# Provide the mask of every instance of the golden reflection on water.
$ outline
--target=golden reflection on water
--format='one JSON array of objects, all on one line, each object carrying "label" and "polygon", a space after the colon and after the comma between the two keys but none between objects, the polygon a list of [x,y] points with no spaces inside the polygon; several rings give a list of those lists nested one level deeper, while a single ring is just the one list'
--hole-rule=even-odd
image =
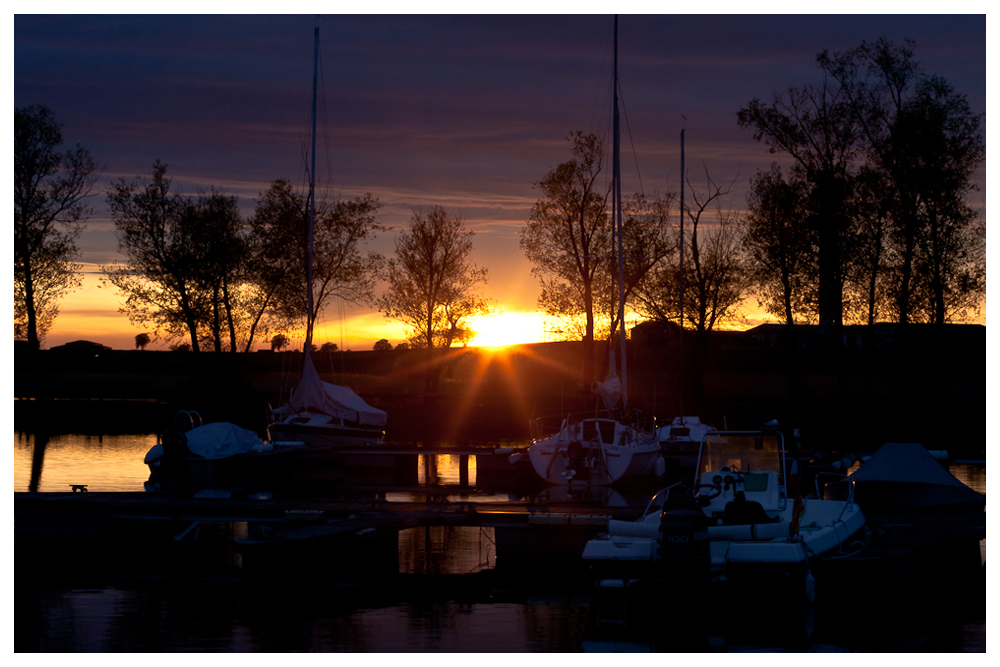
[{"label": "golden reflection on water", "polygon": [[68,492],[71,485],[86,484],[89,491],[115,491],[119,492],[142,491],[144,482],[149,479],[149,468],[143,463],[146,452],[157,442],[154,434],[107,435],[99,436],[69,434],[53,435],[46,440],[35,435],[14,432],[14,491],[30,491],[33,464],[41,463],[37,492]]},{"label": "golden reflection on water", "polygon": [[[418,485],[459,485],[461,481],[461,455],[425,455],[418,455]],[[468,462],[468,485],[474,487],[476,482],[476,456],[467,456]]]}]

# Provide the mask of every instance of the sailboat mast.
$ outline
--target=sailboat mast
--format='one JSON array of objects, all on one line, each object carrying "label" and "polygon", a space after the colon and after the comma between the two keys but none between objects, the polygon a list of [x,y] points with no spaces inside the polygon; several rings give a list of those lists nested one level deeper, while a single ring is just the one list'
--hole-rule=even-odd
[{"label": "sailboat mast", "polygon": [[313,250],[315,203],[316,125],[317,107],[319,26],[316,26],[314,34],[314,61],[313,96],[311,118],[311,149],[310,180],[309,199],[310,203],[308,233],[309,242],[307,260],[307,325],[305,345],[305,352],[307,356],[311,351],[313,328]]},{"label": "sailboat mast", "polygon": [[681,172],[680,205],[680,253],[679,262],[680,272],[679,281],[680,285],[679,292],[680,329],[679,334],[679,355],[681,368],[678,374],[679,389],[680,414],[683,421],[684,410],[683,405],[684,377],[685,377],[683,365],[684,356],[683,352],[684,330],[684,292],[685,288],[684,273],[684,221],[685,211],[684,207],[685,173],[685,159],[684,150],[685,128],[681,130]]},{"label": "sailboat mast", "polygon": [[626,336],[624,316],[624,267],[620,164],[620,129],[618,91],[618,15],[615,19],[614,52],[614,73],[613,92],[614,96],[613,145],[613,216],[617,234],[618,253],[619,312],[618,316],[620,331],[622,400],[623,408],[627,408],[627,375]]}]

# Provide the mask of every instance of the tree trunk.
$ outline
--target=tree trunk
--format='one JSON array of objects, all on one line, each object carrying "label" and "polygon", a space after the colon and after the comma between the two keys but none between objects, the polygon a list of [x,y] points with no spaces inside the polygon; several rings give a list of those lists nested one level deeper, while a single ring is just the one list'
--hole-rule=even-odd
[{"label": "tree trunk", "polygon": [[27,318],[27,340],[30,350],[36,350],[40,349],[40,342],[37,331],[37,317],[35,305],[34,294],[33,276],[31,271],[30,260],[26,253],[22,253],[22,262],[24,266],[24,279],[25,283],[24,288],[25,307]]},{"label": "tree trunk", "polygon": [[191,338],[192,352],[197,353],[200,351],[198,340],[197,327],[197,321],[190,307],[189,300],[186,291],[181,290],[181,307],[189,332]]},{"label": "tree trunk", "polygon": [[221,317],[219,299],[219,289],[217,286],[213,291],[213,296],[212,305],[213,313],[212,330],[214,342],[214,350],[217,354],[221,354]]},{"label": "tree trunk", "polygon": [[234,355],[237,353],[237,342],[234,322],[233,318],[231,302],[228,287],[228,280],[223,280],[223,293],[224,307],[229,331],[230,341],[230,353]]}]

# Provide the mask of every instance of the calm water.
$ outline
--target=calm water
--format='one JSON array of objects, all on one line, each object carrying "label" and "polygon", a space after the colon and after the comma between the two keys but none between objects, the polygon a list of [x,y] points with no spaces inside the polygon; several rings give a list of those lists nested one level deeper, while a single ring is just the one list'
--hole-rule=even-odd
[{"label": "calm water", "polygon": [[[747,633],[737,600],[724,615],[712,616],[692,633],[651,621],[627,632],[599,622],[606,614],[589,588],[569,579],[560,564],[544,564],[532,572],[498,570],[494,530],[464,527],[410,529],[402,531],[389,559],[395,571],[378,576],[338,577],[351,583],[288,580],[277,586],[243,582],[240,575],[241,559],[231,548],[233,538],[247,535],[246,523],[201,527],[185,557],[197,562],[195,569],[166,571],[161,560],[141,552],[116,554],[115,568],[79,566],[68,572],[43,564],[16,568],[15,652],[405,652],[756,651],[986,651],[985,615],[948,611],[933,606],[891,612],[898,621],[860,633],[849,614],[819,608],[790,616],[777,612]],[[156,440],[154,435],[52,436],[39,448],[33,435],[14,433],[14,490],[68,491],[71,484],[88,484],[91,491],[142,491],[149,474],[141,459]],[[417,483],[458,484],[460,473],[458,456],[437,456],[418,460]],[[950,471],[971,487],[985,493],[985,463],[959,463]],[[501,502],[518,494],[485,487],[473,492],[476,500]],[[481,485],[473,457],[469,464],[469,485]],[[414,494],[403,490],[387,499],[408,500]],[[640,612],[658,616],[660,608],[641,607]]]}]

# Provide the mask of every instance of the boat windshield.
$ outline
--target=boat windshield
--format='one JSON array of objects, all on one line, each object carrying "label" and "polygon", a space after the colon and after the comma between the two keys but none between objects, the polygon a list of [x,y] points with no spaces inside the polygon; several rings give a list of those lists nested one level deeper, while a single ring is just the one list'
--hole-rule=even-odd
[{"label": "boat windshield", "polygon": [[698,475],[707,472],[720,470],[724,467],[742,472],[776,471],[779,475],[779,479],[783,478],[783,441],[780,433],[765,434],[758,432],[746,433],[720,432],[707,435],[703,440],[699,457]]}]

